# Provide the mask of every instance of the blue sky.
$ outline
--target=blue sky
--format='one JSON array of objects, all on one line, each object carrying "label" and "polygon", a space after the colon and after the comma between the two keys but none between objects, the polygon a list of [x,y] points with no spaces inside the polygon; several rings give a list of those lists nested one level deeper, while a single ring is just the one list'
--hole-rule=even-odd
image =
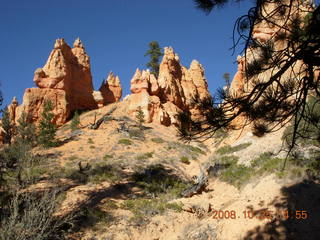
[{"label": "blue sky", "polygon": [[223,86],[224,82],[222,75],[228,71],[232,77],[237,68],[235,62],[238,51],[234,56],[229,49],[232,45],[232,32],[235,19],[249,9],[251,1],[245,1],[239,4],[231,4],[224,8],[216,11],[207,16],[202,12],[194,8],[193,0],[54,0],[0,0],[0,28],[1,32],[0,45],[0,66],[1,72],[0,77],[1,87],[5,100],[4,104],[8,104],[13,96],[17,96],[20,104],[25,88],[34,87],[33,78],[34,70],[44,65],[57,38],[65,38],[68,44],[72,45],[75,38],[80,37],[84,44],[87,52],[91,59],[92,72],[95,89],[99,87],[102,80],[111,70],[119,76],[124,89],[123,96],[130,93],[130,81],[136,68],[145,69],[148,58],[143,55],[147,50],[149,41],[157,40],[161,46],[172,46],[179,55],[183,65],[188,67],[193,59],[197,59],[204,66],[211,93],[218,87]]}]

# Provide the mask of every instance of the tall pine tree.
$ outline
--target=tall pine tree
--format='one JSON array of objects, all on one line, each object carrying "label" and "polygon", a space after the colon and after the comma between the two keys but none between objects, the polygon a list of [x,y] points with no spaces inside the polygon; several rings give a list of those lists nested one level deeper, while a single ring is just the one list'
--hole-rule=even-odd
[{"label": "tall pine tree", "polygon": [[151,73],[158,77],[159,73],[160,57],[164,55],[163,54],[161,51],[161,49],[158,42],[157,41],[153,41],[149,43],[149,49],[144,56],[150,56],[150,60],[147,64],[147,68],[151,68]]},{"label": "tall pine tree", "polygon": [[42,116],[39,126],[39,133],[38,142],[46,148],[52,147],[56,145],[55,138],[57,128],[56,127],[52,122],[54,115],[52,112],[53,109],[52,102],[48,100],[47,99],[44,103],[43,111],[41,114],[41,118]]}]

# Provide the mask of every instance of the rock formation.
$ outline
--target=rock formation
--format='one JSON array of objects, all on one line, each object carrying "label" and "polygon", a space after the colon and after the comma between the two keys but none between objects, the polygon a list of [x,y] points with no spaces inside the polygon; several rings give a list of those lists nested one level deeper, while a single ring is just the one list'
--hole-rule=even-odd
[{"label": "rock formation", "polygon": [[58,125],[64,124],[75,110],[83,110],[94,109],[100,106],[117,101],[121,98],[121,87],[119,78],[114,76],[113,74],[109,75],[107,82],[100,88],[101,92],[93,91],[93,87],[90,66],[90,58],[86,53],[83,44],[79,38],[74,41],[73,48],[70,48],[63,39],[57,39],[46,63],[43,68],[38,68],[34,74],[34,81],[38,88],[28,88],[25,92],[22,105],[16,108],[14,116],[15,120],[24,111],[30,115],[33,122],[38,122],[43,108],[43,104],[45,100],[51,101],[54,109],[53,112],[55,116],[54,123]]},{"label": "rock formation", "polygon": [[146,118],[146,122],[157,122],[167,126],[173,124],[177,123],[177,115],[183,111],[190,113],[192,117],[199,117],[200,114],[193,103],[192,99],[204,99],[211,96],[210,95],[204,74],[204,70],[199,62],[193,61],[188,69],[181,65],[178,56],[171,47],[166,47],[162,61],[160,65],[158,79],[148,70],[141,71],[137,69],[131,81],[131,95],[125,99],[129,102],[129,112],[133,117],[138,107],[141,106]]},{"label": "rock formation", "polygon": [[14,97],[11,102],[12,103],[8,105],[8,109],[9,117],[11,121],[11,122],[15,123],[16,117],[16,110],[18,106],[18,102],[16,98],[17,97]]},{"label": "rock formation", "polygon": [[245,69],[244,62],[245,64],[245,57],[238,56],[237,59],[238,68],[236,73],[231,83],[230,90],[231,90],[233,94],[239,95],[243,94],[244,91],[245,79],[244,73]]},{"label": "rock formation", "polygon": [[103,81],[101,86],[99,89],[103,99],[103,105],[105,105],[111,103],[116,102],[120,100],[122,96],[122,89],[119,77],[114,75],[112,72],[110,72],[106,80]]},{"label": "rock formation", "polygon": [[49,57],[46,64],[43,68],[38,68],[35,72],[34,81],[39,88],[44,89],[56,89],[65,91],[68,99],[70,110],[93,109],[97,106],[92,95],[93,89],[92,78],[91,76],[89,56],[85,52],[83,45],[79,38],[75,40],[72,50],[63,39],[57,39],[54,48]]}]

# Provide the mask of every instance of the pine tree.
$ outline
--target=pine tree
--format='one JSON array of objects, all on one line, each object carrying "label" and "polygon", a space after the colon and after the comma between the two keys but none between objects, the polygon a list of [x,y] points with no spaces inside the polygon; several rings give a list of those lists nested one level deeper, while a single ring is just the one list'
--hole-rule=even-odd
[{"label": "pine tree", "polygon": [[80,119],[78,111],[77,110],[74,114],[73,119],[72,117],[71,127],[71,131],[75,131],[79,129]]},{"label": "pine tree", "polygon": [[4,110],[2,110],[2,118],[1,127],[3,128],[4,132],[4,137],[3,141],[4,143],[8,143],[10,146],[13,137],[16,131],[16,129],[14,123],[11,121],[9,112],[7,107],[6,106]]},{"label": "pine tree", "polygon": [[39,133],[38,142],[46,148],[55,146],[57,144],[54,140],[57,128],[56,127],[52,122],[54,115],[51,111],[53,110],[53,107],[51,101],[47,100],[44,103],[43,111],[41,114],[42,118],[39,125]]},{"label": "pine tree", "polygon": [[223,76],[223,80],[224,78],[227,87],[229,88],[230,86],[230,73],[224,73]]},{"label": "pine tree", "polygon": [[29,117],[30,117],[26,112],[22,112],[21,116],[18,120],[17,132],[19,136],[19,140],[21,140],[21,141],[29,144],[32,146],[34,146],[35,145],[37,136],[36,135],[36,129],[35,125],[31,122],[29,121]]},{"label": "pine tree", "polygon": [[141,107],[142,106],[139,106],[136,112],[136,119],[138,120],[139,124],[139,128],[142,129],[143,127],[143,125],[142,125],[145,121],[145,116],[143,111]]},{"label": "pine tree", "polygon": [[159,73],[159,67],[160,57],[163,56],[161,49],[158,42],[157,41],[153,41],[149,43],[149,49],[146,53],[145,56],[151,55],[150,56],[150,62],[147,63],[147,67],[150,68],[151,68],[151,73],[158,77]]}]

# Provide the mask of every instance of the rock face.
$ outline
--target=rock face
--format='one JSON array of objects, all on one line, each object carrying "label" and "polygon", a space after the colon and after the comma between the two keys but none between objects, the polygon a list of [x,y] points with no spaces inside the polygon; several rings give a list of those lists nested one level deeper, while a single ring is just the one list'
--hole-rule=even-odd
[{"label": "rock face", "polygon": [[129,102],[129,113],[134,116],[138,107],[141,106],[146,118],[146,122],[157,122],[167,126],[177,123],[177,115],[183,111],[189,112],[192,117],[199,117],[199,113],[193,103],[192,99],[202,99],[210,97],[206,80],[204,74],[204,70],[200,63],[194,60],[191,64],[189,70],[180,64],[179,57],[171,47],[165,47],[164,54],[159,70],[159,75],[158,79],[148,71],[137,69],[131,81],[131,95],[125,99]]},{"label": "rock face", "polygon": [[79,38],[74,41],[73,49],[72,47],[71,49],[63,39],[57,39],[46,63],[43,68],[38,68],[34,74],[34,82],[38,88],[28,88],[25,92],[22,105],[17,108],[16,118],[24,111],[30,115],[33,122],[38,122],[43,108],[43,104],[46,99],[52,102],[54,108],[53,113],[55,114],[54,123],[58,125],[64,124],[75,110],[81,110],[94,109],[98,107],[98,104],[95,100],[93,94],[93,88],[89,57],[86,53],[83,44]]},{"label": "rock face", "polygon": [[23,97],[23,104],[19,106],[16,111],[16,120],[20,118],[23,111],[28,114],[30,118],[29,120],[36,123],[41,119],[41,114],[43,110],[43,105],[46,100],[51,101],[53,108],[52,112],[54,115],[53,123],[59,126],[64,124],[68,119],[72,112],[68,100],[67,92],[63,90],[58,89],[42,88],[44,89],[36,88],[27,88]]},{"label": "rock face", "polygon": [[230,90],[231,90],[233,94],[239,95],[243,94],[244,90],[245,81],[245,77],[244,73],[245,69],[244,62],[245,64],[245,58],[240,56],[238,56],[237,59],[238,68],[236,73],[231,83]]},{"label": "rock face", "polygon": [[91,74],[89,57],[86,53],[81,41],[78,37],[75,41],[72,49],[67,45],[63,39],[56,40],[54,47],[44,67],[42,68],[38,68],[35,72],[34,81],[37,86],[42,89],[51,89],[64,90],[67,96],[69,105],[71,111],[83,109],[92,109],[96,108],[96,103],[92,95],[93,91],[93,87]]},{"label": "rock face", "polygon": [[122,88],[119,77],[114,75],[112,72],[110,72],[106,80],[102,82],[102,84],[99,90],[103,99],[103,105],[116,102],[120,100],[122,96]]}]

